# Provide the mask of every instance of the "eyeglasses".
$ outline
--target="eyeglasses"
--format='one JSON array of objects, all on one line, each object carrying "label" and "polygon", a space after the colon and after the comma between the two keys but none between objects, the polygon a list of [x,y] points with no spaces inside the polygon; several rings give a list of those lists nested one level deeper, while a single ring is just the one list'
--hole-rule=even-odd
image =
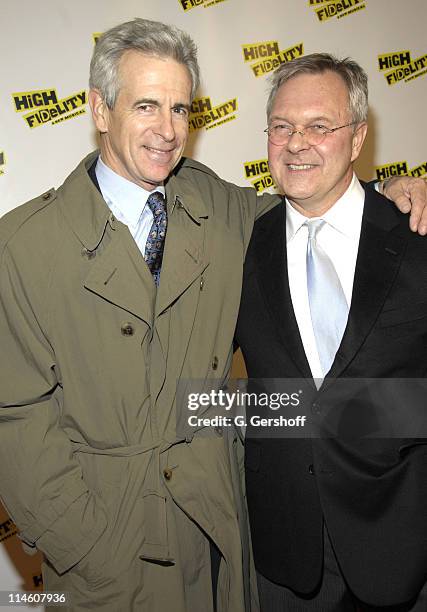
[{"label": "eyeglasses", "polygon": [[264,130],[272,144],[280,146],[286,144],[294,134],[300,134],[301,137],[305,137],[307,143],[311,146],[316,146],[321,144],[329,133],[331,134],[338,130],[355,124],[357,122],[353,122],[333,128],[328,128],[322,125],[310,125],[302,130],[295,130],[291,126],[284,124],[277,124],[269,127]]}]

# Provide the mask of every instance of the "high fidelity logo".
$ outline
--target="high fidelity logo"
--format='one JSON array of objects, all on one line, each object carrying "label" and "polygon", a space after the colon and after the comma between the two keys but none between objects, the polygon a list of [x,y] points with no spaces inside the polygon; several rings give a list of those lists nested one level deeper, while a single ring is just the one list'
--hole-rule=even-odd
[{"label": "high fidelity logo", "polygon": [[0,176],[4,174],[4,166],[6,163],[5,151],[0,151]]},{"label": "high fidelity logo", "polygon": [[245,178],[249,180],[258,193],[260,193],[270,187],[274,187],[275,185],[270,173],[267,159],[259,159],[261,160],[256,160],[245,162],[244,165]]},{"label": "high fidelity logo", "polygon": [[202,97],[194,100],[192,104],[189,119],[189,131],[192,132],[205,128],[207,130],[214,128],[236,119],[236,112],[238,108],[238,102],[236,97],[214,106],[210,97]]},{"label": "high fidelity logo", "polygon": [[12,520],[13,519],[7,518],[6,520],[1,523],[0,524],[0,542],[2,542],[7,539],[17,534],[17,530],[16,526]]},{"label": "high fidelity logo", "polygon": [[309,6],[314,9],[314,12],[320,22],[324,22],[334,18],[341,19],[341,18],[355,13],[366,8],[366,4],[367,0],[308,0]]},{"label": "high fidelity logo", "polygon": [[389,85],[393,85],[401,81],[408,82],[427,74],[427,54],[421,56],[416,59],[411,59],[411,54],[409,50],[404,50],[400,51],[396,51],[384,54],[378,56],[378,69],[383,72],[386,80]]},{"label": "high fidelity logo", "polygon": [[179,3],[185,12],[198,7],[208,8],[221,3],[227,0],[178,0]]},{"label": "high fidelity logo", "polygon": [[384,180],[394,176],[399,176],[406,175],[418,178],[422,176],[427,173],[427,162],[424,162],[408,170],[408,165],[407,161],[399,161],[375,167],[376,175],[378,180]]},{"label": "high fidelity logo", "polygon": [[273,40],[246,44],[242,45],[243,58],[245,62],[252,62],[250,66],[255,77],[260,77],[275,70],[280,64],[285,63],[303,55],[304,53],[304,46],[302,42],[282,50],[281,51],[277,40]]},{"label": "high fidelity logo", "polygon": [[42,90],[12,93],[12,97],[16,112],[25,114],[21,115],[29,128],[35,128],[49,123],[53,124],[57,124],[69,119],[74,118],[86,112],[85,106],[87,102],[86,90],[82,90],[59,100],[55,89],[45,89]]}]

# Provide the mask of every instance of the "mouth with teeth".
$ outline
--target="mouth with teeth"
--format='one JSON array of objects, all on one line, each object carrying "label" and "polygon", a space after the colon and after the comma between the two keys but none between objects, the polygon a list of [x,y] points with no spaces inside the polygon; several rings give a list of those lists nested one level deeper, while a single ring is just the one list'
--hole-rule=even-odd
[{"label": "mouth with teeth", "polygon": [[152,147],[147,146],[149,145],[143,145],[144,147],[145,148],[151,151],[158,152],[167,153],[172,151],[174,149],[163,149]]},{"label": "mouth with teeth", "polygon": [[168,149],[166,150],[150,147],[146,145],[143,145],[143,147],[150,155],[150,156],[160,160],[171,159],[169,158],[173,155],[174,149]]},{"label": "mouth with teeth", "polygon": [[309,164],[294,164],[288,163],[290,164],[287,164],[288,169],[294,172],[297,171],[307,171],[312,169],[316,167],[315,165]]}]

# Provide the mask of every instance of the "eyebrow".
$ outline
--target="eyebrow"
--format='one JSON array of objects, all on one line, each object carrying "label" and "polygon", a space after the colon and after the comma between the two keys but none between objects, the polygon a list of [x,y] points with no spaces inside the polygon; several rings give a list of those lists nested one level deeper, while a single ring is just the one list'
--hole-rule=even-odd
[{"label": "eyebrow", "polygon": [[149,104],[155,106],[160,106],[160,104],[158,100],[151,98],[143,98],[137,100],[133,103],[133,107],[136,107],[142,104]]},{"label": "eyebrow", "polygon": [[[160,107],[161,105],[159,101],[153,98],[143,98],[135,101],[133,105],[133,108],[135,108],[142,104],[148,104],[153,106]],[[174,108],[185,108],[189,113],[191,108],[190,104],[182,102],[177,102],[171,107]]]}]

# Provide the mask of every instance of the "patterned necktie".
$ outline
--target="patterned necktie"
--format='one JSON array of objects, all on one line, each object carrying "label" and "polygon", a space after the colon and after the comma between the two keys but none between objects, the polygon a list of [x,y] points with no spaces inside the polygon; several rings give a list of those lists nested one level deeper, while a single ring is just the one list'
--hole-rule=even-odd
[{"label": "patterned necktie", "polygon": [[167,216],[165,198],[160,192],[155,191],[148,197],[147,204],[153,214],[153,222],[148,235],[144,254],[144,258],[153,276],[154,281],[157,286],[159,285],[164,246],[167,227]]},{"label": "patterned necktie", "polygon": [[308,229],[308,237],[306,261],[307,271],[307,286],[312,324],[322,370],[324,376],[329,371],[334,359],[342,338],[347,322],[349,308],[348,307],[344,292],[332,262],[325,252],[317,243],[317,233],[326,222],[322,219],[305,222]]}]

